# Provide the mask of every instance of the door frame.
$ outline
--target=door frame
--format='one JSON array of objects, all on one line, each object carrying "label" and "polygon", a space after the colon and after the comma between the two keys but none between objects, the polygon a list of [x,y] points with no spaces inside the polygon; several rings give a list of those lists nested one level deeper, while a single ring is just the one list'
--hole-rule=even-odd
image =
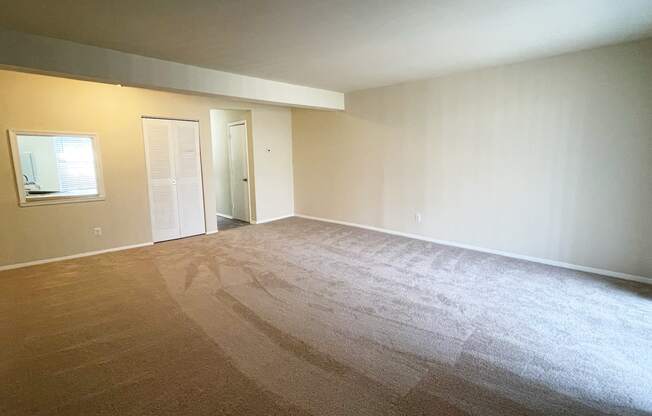
[{"label": "door frame", "polygon": [[[144,148],[143,156],[144,156],[146,168],[146,178],[148,198],[148,210],[150,229],[150,237],[152,242],[156,243],[154,240],[154,230],[152,212],[152,204],[151,193],[150,174],[149,151],[143,120],[149,119],[175,121],[196,122],[198,127],[199,162],[200,166],[200,175],[202,194],[202,209],[204,224],[204,234],[209,234],[207,226],[206,205],[206,191],[204,187],[205,183],[204,179],[203,158],[200,119],[189,119],[161,116],[141,115],[140,120],[141,130]],[[172,240],[164,240],[163,242]],[[189,238],[187,237],[179,237],[182,238]]]},{"label": "door frame", "polygon": [[[228,151],[229,169],[230,181],[232,178],[232,163],[231,140],[230,128],[233,126],[243,125],[245,130],[245,161],[247,173],[247,185],[248,207],[248,222],[252,224],[251,190],[251,178],[249,162],[249,138],[247,121],[245,119],[227,123],[228,135],[228,140],[227,147]],[[233,214],[233,188],[231,185],[230,188],[232,207],[232,216]]]}]

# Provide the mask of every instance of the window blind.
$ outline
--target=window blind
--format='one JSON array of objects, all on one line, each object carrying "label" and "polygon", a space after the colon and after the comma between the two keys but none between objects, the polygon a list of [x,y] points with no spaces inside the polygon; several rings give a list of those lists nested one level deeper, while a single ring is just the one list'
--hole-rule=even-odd
[{"label": "window blind", "polygon": [[57,168],[61,188],[61,192],[97,192],[97,186],[94,155],[92,139],[85,137],[55,137],[55,148]]}]

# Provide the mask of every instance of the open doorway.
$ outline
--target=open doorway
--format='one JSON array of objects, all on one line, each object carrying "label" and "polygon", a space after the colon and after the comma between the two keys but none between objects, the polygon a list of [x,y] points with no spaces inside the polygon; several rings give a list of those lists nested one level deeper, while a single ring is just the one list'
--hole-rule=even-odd
[{"label": "open doorway", "polygon": [[250,124],[251,118],[251,112],[247,110],[211,110],[211,121],[216,197],[216,211],[218,230],[226,230],[250,224],[254,221],[254,205],[252,153]]}]

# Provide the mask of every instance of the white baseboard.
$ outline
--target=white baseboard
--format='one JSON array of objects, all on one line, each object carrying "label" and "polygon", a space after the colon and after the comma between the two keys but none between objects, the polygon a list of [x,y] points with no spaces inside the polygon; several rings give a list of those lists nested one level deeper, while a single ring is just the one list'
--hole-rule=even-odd
[{"label": "white baseboard", "polygon": [[261,220],[253,221],[250,223],[255,224],[262,224],[271,222],[283,219],[288,218],[295,216],[295,214],[290,214],[282,216],[273,218],[272,218]]},{"label": "white baseboard", "polygon": [[229,219],[233,219],[233,216],[228,215],[224,214],[218,212],[217,214],[216,212],[216,215],[221,217]]},{"label": "white baseboard", "polygon": [[436,239],[416,234],[407,233],[376,227],[336,220],[299,214],[295,214],[296,217],[344,225],[396,235],[435,243],[443,245],[467,249],[475,251],[499,255],[512,258],[565,268],[580,271],[626,280],[643,283],[652,284],[652,278],[608,270],[585,266],[578,265],[554,260],[540,258],[497,250],[449,241]]},{"label": "white baseboard", "polygon": [[153,245],[153,242],[148,242],[139,244],[116,247],[108,249],[87,252],[71,255],[59,257],[38,260],[26,262],[0,266],[0,271],[15,269],[36,265],[84,257],[92,256],[100,254],[131,249]]},{"label": "white baseboard", "polygon": [[217,230],[209,231],[205,232],[205,235],[209,235],[213,234],[218,233],[219,230],[215,229]]}]

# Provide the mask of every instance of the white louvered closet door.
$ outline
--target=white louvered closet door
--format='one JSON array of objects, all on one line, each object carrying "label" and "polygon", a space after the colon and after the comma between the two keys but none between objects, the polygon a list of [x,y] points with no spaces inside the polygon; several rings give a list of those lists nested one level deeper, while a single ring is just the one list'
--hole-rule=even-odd
[{"label": "white louvered closet door", "polygon": [[149,186],[149,194],[153,241],[158,242],[198,234],[205,233],[198,126],[196,122],[143,118],[143,125]]},{"label": "white louvered closet door", "polygon": [[150,119],[144,118],[143,123],[147,168],[149,178],[149,194],[153,241],[162,241],[180,237],[177,195],[176,187],[174,182],[175,172],[171,122],[168,120]]},{"label": "white louvered closet door", "polygon": [[175,150],[175,165],[177,194],[180,228],[180,235],[183,237],[205,233],[204,211],[199,142],[199,127],[197,122],[183,121],[173,121],[172,125]]}]

